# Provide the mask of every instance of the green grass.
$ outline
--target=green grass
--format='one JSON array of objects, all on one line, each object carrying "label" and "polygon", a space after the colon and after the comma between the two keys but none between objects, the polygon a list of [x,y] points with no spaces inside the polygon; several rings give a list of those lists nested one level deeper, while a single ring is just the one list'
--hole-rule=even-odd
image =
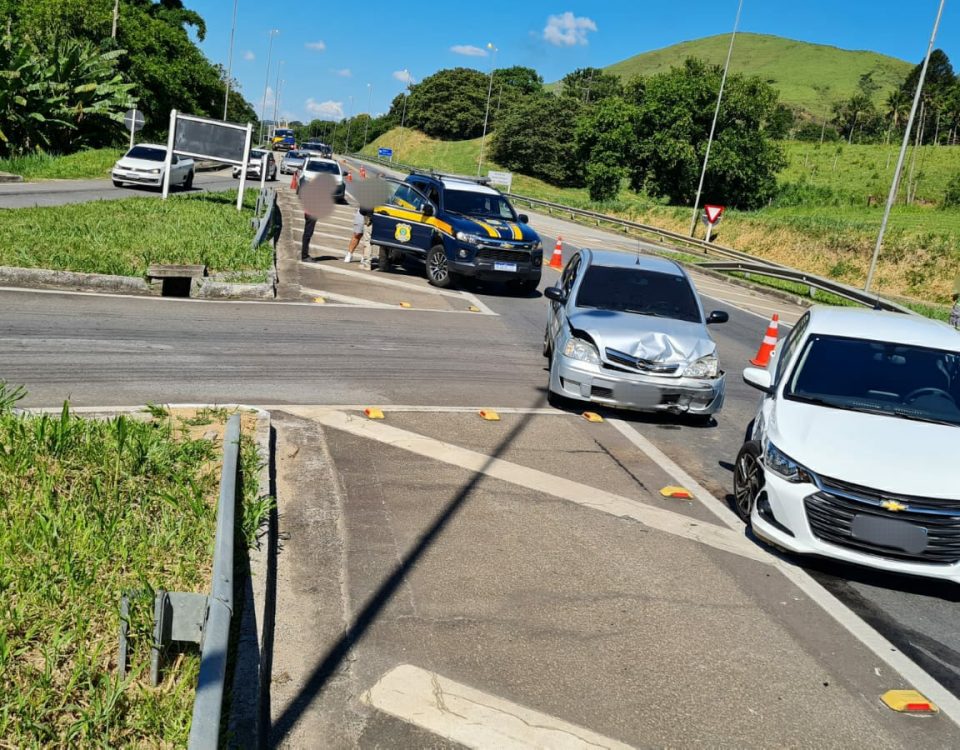
[{"label": "green grass", "polygon": [[[778,90],[783,103],[794,108],[806,110],[819,118],[829,116],[831,103],[851,97],[857,90],[857,84],[862,74],[873,72],[873,78],[881,87],[873,97],[877,105],[881,105],[889,91],[900,85],[912,68],[913,63],[867,51],[853,51],[766,35],[750,33],[738,33],[730,65],[732,72],[758,76]],[[615,73],[626,79],[638,74],[648,76],[682,64],[687,57],[696,57],[716,65],[723,65],[729,45],[729,36],[725,34],[680,43],[669,47],[640,54],[606,67],[607,71]]]},{"label": "green grass", "polygon": [[64,156],[47,154],[42,152],[6,159],[0,159],[0,171],[20,175],[26,180],[102,178],[107,178],[113,165],[125,151],[124,149],[104,148],[85,150]]},{"label": "green grass", "polygon": [[255,250],[251,249],[252,231],[249,223],[257,191],[246,191],[244,212],[235,211],[235,192],[173,195],[166,201],[151,197],[110,200],[58,206],[0,210],[0,265],[134,276],[142,276],[151,263],[206,264],[210,273],[225,271],[261,271],[272,267],[272,251],[268,243]]}]

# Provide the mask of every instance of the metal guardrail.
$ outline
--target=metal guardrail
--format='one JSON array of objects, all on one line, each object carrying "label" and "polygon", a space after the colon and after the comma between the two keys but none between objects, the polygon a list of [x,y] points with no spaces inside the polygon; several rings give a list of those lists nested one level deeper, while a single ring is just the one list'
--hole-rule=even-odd
[{"label": "metal guardrail", "polygon": [[[274,222],[276,213],[276,191],[272,189],[264,189],[258,194],[257,201],[255,208],[255,216],[252,220],[255,231],[255,235],[252,241],[252,249],[256,249],[265,241]],[[259,216],[262,209],[264,211],[263,215]]]},{"label": "metal guardrail", "polygon": [[235,414],[228,421],[224,436],[224,449],[217,517],[211,593],[207,600],[207,609],[201,644],[201,658],[188,747],[192,750],[214,750],[218,747],[221,714],[223,703],[230,627],[233,610],[233,581],[236,490],[239,466],[240,414]]},{"label": "metal guardrail", "polygon": [[[605,223],[651,236],[662,241],[669,241],[673,246],[707,256],[726,258],[725,262],[698,262],[695,266],[723,272],[740,272],[799,282],[866,306],[909,314],[915,314],[909,308],[835,281],[793,269],[752,255],[748,253],[667,230],[627,220],[586,209],[582,209],[514,193],[506,193],[512,201],[545,208],[550,212],[555,211],[568,214],[571,219],[578,217],[591,219],[598,225]],[[352,154],[352,158],[363,159],[404,171],[412,171],[415,167],[374,157]]]}]

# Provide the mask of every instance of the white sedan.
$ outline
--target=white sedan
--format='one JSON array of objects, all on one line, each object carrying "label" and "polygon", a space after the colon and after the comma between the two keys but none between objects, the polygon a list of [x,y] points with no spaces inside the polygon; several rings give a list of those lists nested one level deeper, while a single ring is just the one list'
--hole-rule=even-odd
[{"label": "white sedan", "polygon": [[735,508],[760,538],[792,552],[827,557],[892,572],[960,581],[960,484],[957,480],[957,447],[960,443],[960,333],[945,324],[918,316],[839,307],[808,310],[777,349],[768,369],[747,368],[743,379],[764,394],[748,438],[737,456],[734,471]]},{"label": "white sedan", "polygon": [[[167,153],[165,146],[153,144],[138,144],[133,147],[115,163],[111,175],[114,186],[121,187],[124,183],[129,183],[159,187],[163,185],[163,171]],[[186,189],[190,189],[193,183],[195,171],[194,159],[173,154],[171,163],[170,185],[179,185]]]}]

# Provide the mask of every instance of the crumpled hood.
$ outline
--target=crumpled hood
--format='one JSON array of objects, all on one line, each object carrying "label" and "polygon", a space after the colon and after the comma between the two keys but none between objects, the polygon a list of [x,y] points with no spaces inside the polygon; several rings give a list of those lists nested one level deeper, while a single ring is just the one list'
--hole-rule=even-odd
[{"label": "crumpled hood", "polygon": [[689,363],[716,351],[716,344],[708,335],[703,324],[667,318],[605,310],[587,310],[573,314],[569,319],[572,326],[588,333],[598,346],[600,357],[606,361],[605,348],[609,347],[641,359],[663,363]]},{"label": "crumpled hood", "polygon": [[482,219],[465,216],[455,216],[453,223],[458,231],[462,231],[473,234],[485,239],[509,240],[519,242],[536,242],[540,237],[528,226],[519,222],[496,219]]},{"label": "crumpled hood", "polygon": [[956,447],[960,428],[951,426],[819,406],[780,398],[768,424],[768,435],[774,444],[793,459],[817,474],[889,493],[960,500],[960,484],[956,480]]}]

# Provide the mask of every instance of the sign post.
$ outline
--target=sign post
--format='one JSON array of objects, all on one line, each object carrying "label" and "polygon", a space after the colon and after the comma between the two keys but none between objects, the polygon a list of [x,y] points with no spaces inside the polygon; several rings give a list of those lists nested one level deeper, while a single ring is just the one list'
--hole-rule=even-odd
[{"label": "sign post", "polygon": [[713,228],[720,222],[725,207],[717,205],[705,204],[702,219],[706,225],[706,241],[710,242]]},{"label": "sign post", "polygon": [[124,118],[124,122],[125,126],[130,132],[129,148],[134,147],[134,138],[135,132],[140,130],[144,127],[145,119],[142,113],[138,111],[135,106],[126,112]]},{"label": "sign post", "polygon": [[488,177],[491,184],[503,186],[508,194],[511,192],[512,182],[512,172],[492,171],[492,170],[488,172]]},{"label": "sign post", "polygon": [[164,163],[164,170],[162,186],[162,199],[166,200],[169,193],[172,160],[178,111],[174,108],[171,112],[166,153]]},{"label": "sign post", "polygon": [[381,158],[386,158],[392,162],[393,152],[393,148],[381,147],[378,150],[378,156]]},{"label": "sign post", "polygon": [[237,210],[241,212],[246,182],[246,175],[250,152],[252,133],[252,125],[248,123],[246,127],[246,131],[245,144],[242,159],[242,169],[240,177],[240,183],[238,188],[237,205]]}]

